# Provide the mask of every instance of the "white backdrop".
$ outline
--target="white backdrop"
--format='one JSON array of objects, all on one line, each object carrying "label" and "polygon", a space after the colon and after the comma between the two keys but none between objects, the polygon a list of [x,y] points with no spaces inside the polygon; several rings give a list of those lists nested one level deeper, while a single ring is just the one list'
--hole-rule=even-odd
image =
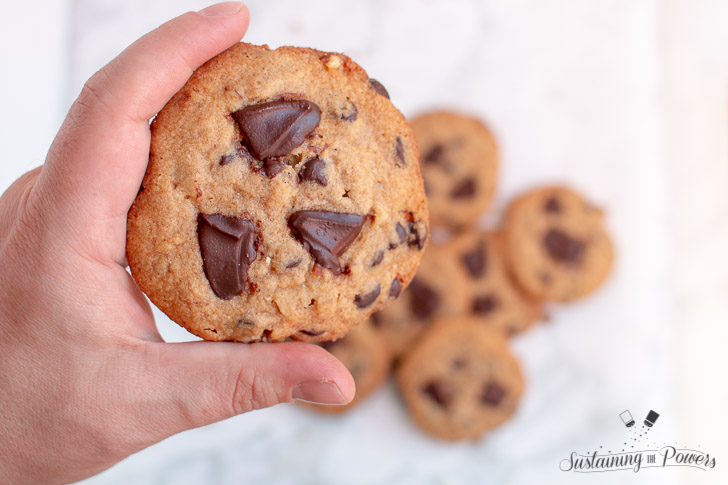
[{"label": "white backdrop", "polygon": [[[248,42],[299,45],[347,53],[387,87],[396,106],[409,116],[431,108],[453,108],[480,116],[494,129],[501,148],[502,165],[496,201],[481,222],[492,226],[504,204],[519,191],[541,183],[566,182],[585,192],[606,210],[608,225],[616,240],[617,259],[613,274],[601,292],[574,306],[550,308],[551,321],[513,341],[528,378],[526,394],[515,419],[477,443],[451,445],[428,439],[410,424],[390,384],[355,411],[341,418],[322,417],[286,404],[177,436],[134,456],[86,484],[298,483],[501,484],[568,483],[726,483],[719,459],[728,457],[726,443],[728,395],[722,370],[728,362],[722,350],[728,341],[728,132],[728,6],[719,0],[483,1],[410,0],[337,2],[333,0],[256,0],[248,2],[252,16]],[[0,120],[0,190],[41,161],[64,114],[86,78],[136,38],[176,14],[207,5],[193,0],[38,0],[32,12],[17,4],[5,6],[0,26],[5,114]],[[558,463],[572,452],[620,445],[626,438],[617,414],[628,408],[639,418],[652,408],[662,414],[653,438],[700,448],[718,456],[716,470],[653,470],[584,477],[558,471]],[[191,338],[157,311],[160,330],[171,341]]]}]

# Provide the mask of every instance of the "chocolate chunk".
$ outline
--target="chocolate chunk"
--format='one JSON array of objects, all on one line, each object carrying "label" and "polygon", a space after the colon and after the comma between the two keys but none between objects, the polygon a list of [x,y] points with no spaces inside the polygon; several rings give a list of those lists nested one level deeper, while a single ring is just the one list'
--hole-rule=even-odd
[{"label": "chocolate chunk", "polygon": [[242,293],[246,287],[248,268],[257,256],[256,249],[257,235],[254,223],[250,220],[238,217],[231,217],[218,214],[207,214],[199,213],[198,218],[198,236],[203,264],[203,269],[213,291],[219,298],[226,300],[230,299]]},{"label": "chocolate chunk", "polygon": [[443,156],[445,149],[443,145],[437,142],[428,152],[422,159],[424,163],[429,164],[441,164],[444,160]]},{"label": "chocolate chunk", "polygon": [[357,119],[358,111],[355,104],[347,100],[337,111],[337,115],[342,121],[351,122],[355,121]]},{"label": "chocolate chunk", "polygon": [[410,222],[408,226],[409,230],[408,241],[408,246],[416,246],[419,250],[423,249],[427,240],[428,235],[427,224],[423,221],[418,221],[416,222]]},{"label": "chocolate chunk", "polygon": [[471,198],[475,195],[476,187],[475,181],[471,178],[467,178],[462,180],[455,185],[452,190],[450,194],[451,198],[459,199],[464,198]]},{"label": "chocolate chunk", "polygon": [[389,296],[390,298],[394,298],[396,299],[400,294],[402,290],[402,286],[400,281],[398,280],[400,279],[395,278],[392,282],[391,287],[390,285]]},{"label": "chocolate chunk", "polygon": [[462,262],[470,274],[474,278],[480,278],[486,273],[487,257],[486,245],[485,241],[480,241],[476,248],[462,255]]},{"label": "chocolate chunk", "polygon": [[494,381],[490,381],[484,386],[483,390],[479,396],[482,403],[492,406],[498,406],[502,401],[506,394],[506,390],[498,383]]},{"label": "chocolate chunk", "polygon": [[440,295],[419,279],[415,277],[412,281],[409,287],[410,303],[410,309],[415,318],[422,320],[427,320],[433,314],[440,304]]},{"label": "chocolate chunk", "polygon": [[380,250],[376,255],[371,265],[373,267],[379,266],[378,265],[382,262],[384,255],[384,251]]},{"label": "chocolate chunk", "polygon": [[254,157],[261,160],[271,157],[282,156],[286,155],[302,144],[304,140],[317,126],[320,120],[320,110],[317,105],[307,100],[279,100],[255,105],[251,105],[233,113],[232,116],[239,128],[242,138],[242,142]]},{"label": "chocolate chunk", "polygon": [[404,148],[402,138],[398,136],[396,140],[395,150],[395,154],[397,158],[401,163],[397,163],[397,166],[405,166],[406,164],[404,152]]},{"label": "chocolate chunk", "polygon": [[384,86],[378,81],[376,79],[370,78],[369,81],[370,85],[376,92],[382,96],[387,97],[385,98],[390,99],[388,92]]},{"label": "chocolate chunk", "polygon": [[359,294],[355,296],[354,301],[355,305],[360,309],[366,308],[370,306],[374,303],[379,295],[381,290],[381,286],[377,284],[374,290],[368,293],[364,294]]},{"label": "chocolate chunk", "polygon": [[408,238],[407,232],[403,226],[399,223],[397,223],[395,228],[398,236],[399,238],[399,242],[400,244],[405,242]]},{"label": "chocolate chunk", "polygon": [[222,166],[224,166],[232,162],[237,158],[235,154],[226,154],[221,157],[219,164]]},{"label": "chocolate chunk", "polygon": [[365,216],[354,214],[304,210],[293,213],[288,219],[288,223],[294,235],[310,253],[318,264],[330,270],[335,274],[341,274],[341,267],[338,259],[358,236],[365,222]]},{"label": "chocolate chunk", "polygon": [[452,395],[445,387],[441,381],[433,380],[427,383],[422,389],[421,391],[442,407],[447,408],[452,399]]},{"label": "chocolate chunk", "polygon": [[489,314],[495,310],[498,306],[498,300],[492,295],[486,295],[484,296],[480,296],[475,298],[473,302],[472,308],[472,312],[479,315],[484,316]]},{"label": "chocolate chunk", "polygon": [[544,211],[551,213],[560,213],[562,209],[561,205],[556,197],[552,196],[547,199],[544,205]]},{"label": "chocolate chunk", "polygon": [[542,241],[544,247],[552,259],[559,262],[576,264],[580,262],[585,252],[585,244],[581,241],[573,238],[559,229],[551,228],[545,235]]},{"label": "chocolate chunk", "polygon": [[318,331],[314,330],[301,330],[301,334],[302,333],[306,335],[314,337],[319,336],[325,333],[325,330]]},{"label": "chocolate chunk", "polygon": [[269,158],[265,160],[263,167],[263,171],[267,177],[272,178],[276,176],[279,173],[285,168],[285,164],[277,158]]},{"label": "chocolate chunk", "polygon": [[324,172],[325,172],[326,163],[318,157],[316,157],[309,160],[304,164],[299,176],[299,180],[302,182],[315,182],[322,186],[327,186],[327,179]]}]

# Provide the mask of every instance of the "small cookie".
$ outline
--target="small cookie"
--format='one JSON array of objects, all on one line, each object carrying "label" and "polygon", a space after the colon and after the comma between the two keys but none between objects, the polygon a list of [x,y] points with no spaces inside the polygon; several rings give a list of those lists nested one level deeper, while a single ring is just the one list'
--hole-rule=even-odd
[{"label": "small cookie", "polygon": [[407,407],[414,421],[424,430],[433,436],[447,440],[475,439],[504,422],[513,414],[525,386],[518,361],[509,351],[506,338],[499,332],[470,317],[461,317],[457,319],[439,321],[431,327],[404,357],[397,372],[397,381]]},{"label": "small cookie", "polygon": [[419,168],[417,144],[406,120],[360,66],[344,55],[293,47],[275,49],[239,43],[200,67],[181,90],[162,109],[153,122],[149,165],[140,191],[128,215],[127,258],[136,283],[164,313],[196,335],[209,340],[264,341],[336,339],[397,296],[410,281],[420,261],[428,235],[427,206]]},{"label": "small cookie", "polygon": [[465,280],[458,274],[458,270],[445,248],[433,243],[428,246],[423,261],[410,285],[398,299],[381,311],[371,316],[375,328],[382,336],[385,343],[394,357],[401,355],[434,320],[449,316],[455,316],[465,312],[469,302],[467,296],[468,290]]},{"label": "small cookie", "polygon": [[365,399],[372,392],[385,380],[388,374],[391,362],[390,356],[379,334],[372,329],[370,321],[366,321],[351,330],[346,336],[339,340],[331,342],[323,342],[319,344],[342,362],[350,372],[356,384],[356,394],[353,400],[347,405],[342,406],[330,405],[321,405],[310,403],[300,403],[303,405],[326,413],[341,413],[349,410]]},{"label": "small cookie", "polygon": [[604,228],[602,211],[594,207],[573,191],[562,187],[546,187],[531,191],[515,200],[506,211],[504,222],[504,231],[511,270],[520,286],[535,299],[565,302],[580,298],[595,290],[605,279],[609,272],[613,259],[613,248],[612,243]]},{"label": "small cookie", "polygon": [[429,203],[430,215],[432,224],[455,228],[471,223],[484,211],[493,196],[497,174],[497,153],[494,139],[486,127],[479,120],[450,112],[435,112],[419,116],[413,120],[412,124],[420,149],[421,157],[420,161]]},{"label": "small cookie", "polygon": [[465,289],[467,301],[466,313],[509,336],[522,332],[531,326],[542,314],[539,303],[526,295],[513,281],[507,269],[506,253],[502,237],[499,233],[491,232],[478,233],[474,232],[464,232],[454,237],[443,249],[464,284],[457,284]]}]

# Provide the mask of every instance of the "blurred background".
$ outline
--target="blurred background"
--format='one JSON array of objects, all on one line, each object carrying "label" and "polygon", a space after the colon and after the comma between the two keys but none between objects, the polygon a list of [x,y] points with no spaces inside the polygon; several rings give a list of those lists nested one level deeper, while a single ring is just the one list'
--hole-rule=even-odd
[{"label": "blurred background", "polygon": [[[427,437],[411,424],[390,382],[357,408],[344,416],[322,416],[289,404],[259,411],[173,437],[84,482],[90,484],[304,483],[309,484],[613,483],[698,484],[728,483],[724,459],[728,461],[728,387],[725,383],[728,336],[728,2],[720,0],[513,0],[406,0],[340,1],[250,0],[251,26],[245,40],[258,44],[307,46],[348,54],[388,88],[393,103],[408,117],[435,108],[454,109],[483,119],[494,131],[502,157],[496,199],[482,219],[484,227],[493,226],[505,204],[522,190],[548,183],[568,183],[604,209],[617,249],[617,262],[608,282],[596,294],[571,306],[549,308],[550,321],[514,339],[513,346],[524,367],[528,385],[518,412],[510,421],[475,443],[446,444]],[[31,4],[5,1],[0,19],[1,87],[4,117],[0,117],[0,190],[41,162],[66,112],[87,78],[138,37],[172,17],[209,4],[194,0],[37,0]],[[584,475],[559,471],[559,462],[571,453],[619,444],[626,434],[618,414],[629,408],[638,420],[652,408],[662,415],[653,432],[663,441],[708,452],[718,463],[712,471],[678,468]],[[160,331],[168,340],[192,340],[191,336],[156,311]]]}]

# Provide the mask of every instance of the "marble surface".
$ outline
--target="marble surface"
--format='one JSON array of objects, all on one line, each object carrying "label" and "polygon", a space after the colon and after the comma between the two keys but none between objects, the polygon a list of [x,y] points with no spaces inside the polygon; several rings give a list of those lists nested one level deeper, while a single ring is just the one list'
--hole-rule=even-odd
[{"label": "marble surface", "polygon": [[[728,261],[725,250],[728,245],[728,65],[725,1],[711,0],[496,1],[456,0],[335,1],[251,0],[252,23],[246,40],[257,43],[302,45],[348,53],[387,87],[395,104],[408,116],[433,108],[452,108],[479,116],[491,126],[501,146],[502,165],[496,201],[480,221],[487,227],[495,224],[505,203],[520,191],[540,183],[565,182],[581,190],[603,208],[618,251],[614,272],[601,292],[575,305],[549,307],[550,321],[512,342],[524,365],[529,385],[515,419],[476,443],[445,444],[427,438],[410,424],[390,383],[356,410],[343,417],[320,416],[287,404],[177,435],[84,482],[88,484],[308,483],[479,484],[583,483],[587,477],[560,472],[557,464],[571,452],[621,445],[626,435],[617,415],[626,408],[641,416],[653,408],[662,414],[654,439],[680,441],[728,458],[728,421],[720,414],[728,405],[722,372],[728,362],[721,348],[728,342]],[[12,26],[3,19],[0,40],[16,38],[33,26],[46,25],[45,39],[29,39],[31,58],[2,41],[3,64],[21,66],[29,80],[0,79],[4,92],[24,93],[10,97],[11,112],[19,114],[0,120],[0,147],[5,160],[0,166],[0,189],[40,161],[65,111],[87,77],[137,37],[184,10],[202,8],[200,1],[79,0],[64,2],[41,1],[47,8],[41,14],[18,10]],[[669,469],[589,475],[588,483],[726,483],[721,468],[707,472]],[[191,336],[156,312],[160,332],[169,340],[189,340]]]}]

